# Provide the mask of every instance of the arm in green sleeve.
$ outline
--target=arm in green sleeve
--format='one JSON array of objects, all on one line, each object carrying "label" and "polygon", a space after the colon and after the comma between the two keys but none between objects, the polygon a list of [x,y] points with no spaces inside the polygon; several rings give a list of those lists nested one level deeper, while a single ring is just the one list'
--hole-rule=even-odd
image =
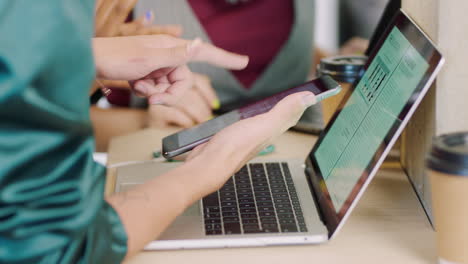
[{"label": "arm in green sleeve", "polygon": [[117,214],[103,199],[104,169],[92,161],[94,142],[89,114],[89,103],[88,94],[91,81],[95,76],[90,41],[93,34],[94,1],[57,0],[31,1],[27,0],[0,1],[0,135],[0,263],[119,263],[126,254],[127,236]]}]

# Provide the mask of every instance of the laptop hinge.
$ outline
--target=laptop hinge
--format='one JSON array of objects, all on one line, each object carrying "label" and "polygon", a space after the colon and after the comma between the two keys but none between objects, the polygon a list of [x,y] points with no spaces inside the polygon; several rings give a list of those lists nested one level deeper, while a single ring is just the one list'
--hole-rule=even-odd
[{"label": "laptop hinge", "polygon": [[312,185],[311,179],[312,175],[314,172],[312,169],[305,164],[305,173],[309,187],[309,188],[311,191],[314,202],[316,207],[319,214],[320,219],[325,226],[327,226],[326,220],[323,213],[319,203],[318,200],[317,194],[316,194]]}]

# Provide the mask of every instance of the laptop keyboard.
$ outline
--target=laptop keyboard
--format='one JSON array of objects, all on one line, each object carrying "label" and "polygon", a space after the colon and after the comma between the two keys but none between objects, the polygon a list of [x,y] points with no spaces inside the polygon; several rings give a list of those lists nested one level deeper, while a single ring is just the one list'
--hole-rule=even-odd
[{"label": "laptop keyboard", "polygon": [[287,163],[252,163],[245,166],[231,178],[227,182],[220,190],[207,196],[202,201],[206,235],[239,234],[292,232],[307,232],[299,200],[291,176]]}]

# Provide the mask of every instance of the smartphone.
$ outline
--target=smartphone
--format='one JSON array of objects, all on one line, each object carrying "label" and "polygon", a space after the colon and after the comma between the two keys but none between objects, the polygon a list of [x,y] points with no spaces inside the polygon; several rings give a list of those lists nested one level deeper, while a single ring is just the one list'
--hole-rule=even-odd
[{"label": "smartphone", "polygon": [[222,115],[193,127],[173,134],[163,138],[162,143],[163,148],[162,150],[164,158],[169,159],[189,151],[201,144],[208,141],[212,136],[224,128],[240,120],[258,115],[267,112],[271,109],[283,98],[291,94],[304,91],[310,91],[316,95],[317,102],[339,93],[341,89],[340,85],[328,75],[327,74],[298,86],[273,95],[266,98]]}]

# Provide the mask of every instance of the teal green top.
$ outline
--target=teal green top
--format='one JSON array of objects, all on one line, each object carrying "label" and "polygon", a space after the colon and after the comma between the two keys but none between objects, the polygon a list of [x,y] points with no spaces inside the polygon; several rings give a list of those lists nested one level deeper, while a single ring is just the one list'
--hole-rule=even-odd
[{"label": "teal green top", "polygon": [[126,234],[117,214],[103,199],[104,187],[104,168],[93,162],[92,155],[94,147],[93,133],[89,115],[89,88],[95,72],[90,41],[93,35],[94,0],[12,0],[0,2],[0,177],[0,263],[120,263],[126,253]]}]

